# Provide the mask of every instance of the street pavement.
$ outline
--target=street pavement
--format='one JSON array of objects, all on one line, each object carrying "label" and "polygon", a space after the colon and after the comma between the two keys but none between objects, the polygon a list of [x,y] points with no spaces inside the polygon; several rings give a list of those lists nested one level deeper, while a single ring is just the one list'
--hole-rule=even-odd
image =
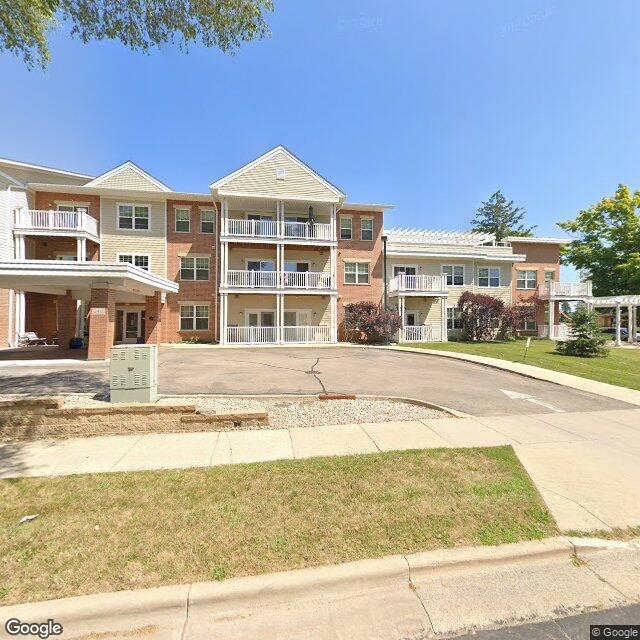
[{"label": "street pavement", "polygon": [[[476,416],[532,414],[553,411],[577,412],[633,408],[622,401],[475,363],[422,353],[358,347],[328,346],[292,348],[217,348],[161,347],[159,362],[159,392],[169,395],[202,393],[231,395],[272,394],[316,394],[327,392],[367,395],[386,395],[416,398]],[[65,364],[53,364],[42,361],[38,366],[6,366],[6,354],[0,353],[0,393],[103,393],[108,390],[108,363],[69,362]]]}]

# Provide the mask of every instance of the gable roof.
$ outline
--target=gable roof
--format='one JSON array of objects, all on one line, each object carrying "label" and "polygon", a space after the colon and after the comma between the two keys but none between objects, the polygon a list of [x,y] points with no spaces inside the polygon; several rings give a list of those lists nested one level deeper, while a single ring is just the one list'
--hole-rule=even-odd
[{"label": "gable roof", "polygon": [[[314,170],[282,145],[279,145],[249,163],[211,184],[210,189],[215,193],[245,195],[254,195],[270,197],[292,197],[325,199],[339,201],[345,198],[345,193]],[[285,170],[285,179],[276,179],[276,171],[279,167]]]},{"label": "gable roof", "polygon": [[0,157],[0,165],[6,165],[17,168],[26,169],[31,169],[44,172],[59,174],[80,178],[92,179],[93,176],[85,174],[59,169],[43,165],[14,160],[8,158]]},{"label": "gable roof", "polygon": [[155,191],[172,192],[170,188],[130,161],[127,161],[122,164],[99,176],[89,182],[83,186],[90,187],[98,187],[116,189],[138,190],[143,191]]}]

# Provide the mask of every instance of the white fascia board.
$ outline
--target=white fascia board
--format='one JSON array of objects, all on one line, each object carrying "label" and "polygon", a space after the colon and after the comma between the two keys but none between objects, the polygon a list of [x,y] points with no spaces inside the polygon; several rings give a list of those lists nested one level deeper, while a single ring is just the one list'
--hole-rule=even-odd
[{"label": "white fascia board", "polygon": [[568,244],[572,241],[570,239],[562,238],[538,237],[527,237],[512,236],[504,238],[504,240],[513,243],[545,244],[554,244],[563,245]]},{"label": "white fascia board", "polygon": [[495,262],[522,262],[526,261],[526,256],[521,254],[499,255],[483,253],[433,252],[418,249],[412,250],[406,248],[398,249],[388,248],[387,253],[388,256],[401,256],[417,258],[429,258],[464,259]]},{"label": "white fascia board", "polygon": [[212,203],[213,201],[211,194],[206,194],[182,192],[150,191],[137,190],[107,189],[99,187],[89,187],[77,185],[68,185],[37,183],[29,183],[25,186],[35,191],[54,191],[58,193],[65,193],[79,195],[97,195],[105,197],[122,198],[128,198],[136,200],[147,199],[151,198],[164,200],[169,199],[190,199],[200,202]]},{"label": "white fascia board", "polygon": [[278,145],[264,154],[233,172],[221,178],[210,185],[210,190],[222,193],[219,188],[223,184],[237,177],[278,153],[283,153],[293,162],[310,174],[336,195],[339,199],[343,198],[347,195],[327,181],[309,166],[298,158],[282,145]]},{"label": "white fascia board", "polygon": [[374,211],[381,212],[395,208],[395,205],[389,204],[377,204],[355,203],[343,203],[340,208],[340,211],[346,210],[365,211]]},{"label": "white fascia board", "polygon": [[90,181],[95,176],[63,170],[41,165],[17,161],[0,157],[0,164],[4,164],[21,168],[41,170],[41,171],[59,174],[80,178],[86,178]]},{"label": "white fascia board", "polygon": [[111,279],[129,279],[165,292],[178,292],[179,284],[127,263],[79,262],[70,262],[55,260],[35,260],[13,261],[0,261],[0,274],[4,275],[27,276],[32,276],[40,274],[43,278],[49,277],[79,276],[83,277]]}]

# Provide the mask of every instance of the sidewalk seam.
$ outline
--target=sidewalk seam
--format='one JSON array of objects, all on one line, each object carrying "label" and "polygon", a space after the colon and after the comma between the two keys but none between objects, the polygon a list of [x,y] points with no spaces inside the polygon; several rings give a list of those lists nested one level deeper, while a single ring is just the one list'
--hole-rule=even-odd
[{"label": "sidewalk seam", "polygon": [[378,452],[382,452],[382,451],[371,435],[368,432],[366,428],[364,428],[363,424],[358,424],[357,426],[359,427],[362,432],[364,432],[369,439],[371,441]]},{"label": "sidewalk seam", "polygon": [[568,501],[573,503],[583,509],[597,520],[602,523],[605,527],[609,529],[613,529],[613,527],[603,520],[598,516],[591,511],[586,507],[577,501],[562,494],[557,491],[541,485],[539,485],[539,488],[554,494]]},{"label": "sidewalk seam", "polygon": [[128,455],[134,446],[136,446],[143,438],[147,434],[141,434],[122,455],[109,469],[109,471],[114,471],[116,466]]},{"label": "sidewalk seam", "polygon": [[411,575],[411,567],[407,556],[403,554],[402,556],[405,561],[407,565],[408,579],[409,584],[408,585],[409,588],[413,593],[417,599],[425,613],[431,629],[431,633],[435,635],[435,630],[431,616],[424,602],[423,602],[414,586]]},{"label": "sidewalk seam", "polygon": [[184,640],[187,624],[189,618],[190,600],[190,596],[193,583],[191,582],[189,586],[186,598],[185,618],[184,621],[180,636],[180,640]]}]

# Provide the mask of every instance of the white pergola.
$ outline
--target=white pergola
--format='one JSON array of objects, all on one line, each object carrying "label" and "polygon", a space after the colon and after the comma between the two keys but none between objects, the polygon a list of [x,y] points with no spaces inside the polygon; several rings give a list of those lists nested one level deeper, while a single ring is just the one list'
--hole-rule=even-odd
[{"label": "white pergola", "polygon": [[621,346],[621,309],[626,306],[628,310],[628,335],[627,339],[629,343],[636,342],[636,330],[638,315],[638,308],[640,305],[640,295],[621,295],[617,296],[593,297],[588,299],[588,305],[592,308],[615,308],[616,312],[616,327],[615,342],[616,346]]}]

